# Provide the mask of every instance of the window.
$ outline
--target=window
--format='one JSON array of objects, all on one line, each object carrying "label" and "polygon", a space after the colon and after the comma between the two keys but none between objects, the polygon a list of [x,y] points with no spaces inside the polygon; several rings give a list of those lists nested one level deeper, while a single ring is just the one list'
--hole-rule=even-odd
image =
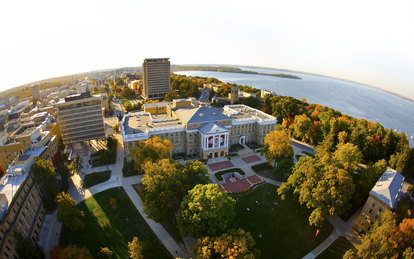
[{"label": "window", "polygon": [[373,202],[372,205],[372,207],[375,207],[376,206],[376,202]]},{"label": "window", "polygon": [[372,211],[372,209],[370,209],[368,213],[370,214]]}]

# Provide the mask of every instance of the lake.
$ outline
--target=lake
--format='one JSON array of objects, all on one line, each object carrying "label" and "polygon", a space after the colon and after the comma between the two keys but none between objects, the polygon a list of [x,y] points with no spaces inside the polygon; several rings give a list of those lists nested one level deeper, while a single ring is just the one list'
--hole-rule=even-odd
[{"label": "lake", "polygon": [[393,129],[399,132],[405,132],[409,138],[410,146],[414,146],[414,102],[399,97],[375,88],[352,82],[320,76],[296,72],[268,69],[244,68],[242,69],[266,73],[282,73],[295,75],[301,77],[301,80],[262,75],[237,73],[202,71],[178,71],[173,73],[180,74],[184,74],[188,76],[194,76],[213,77],[225,82],[251,86],[260,89],[274,91],[277,95],[290,96],[299,99],[303,97],[310,103],[315,103],[330,107],[357,118],[363,118],[373,122],[380,122],[384,127]]}]

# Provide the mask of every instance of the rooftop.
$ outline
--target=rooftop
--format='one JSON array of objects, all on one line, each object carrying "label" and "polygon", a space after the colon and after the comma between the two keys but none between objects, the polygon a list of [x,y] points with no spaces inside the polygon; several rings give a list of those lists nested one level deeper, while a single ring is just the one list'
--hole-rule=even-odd
[{"label": "rooftop", "polygon": [[148,113],[144,112],[140,112],[136,113],[132,113],[131,116],[125,116],[123,122],[124,134],[146,133],[151,130],[155,128],[162,128],[174,126],[183,125],[177,118],[169,118],[167,114],[160,114],[152,115]]},{"label": "rooftop", "polygon": [[399,173],[395,170],[388,168],[382,175],[376,183],[370,192],[370,194],[374,196],[389,206],[390,208],[395,209],[399,200],[400,196],[400,192],[401,192],[405,177]]},{"label": "rooftop", "polygon": [[16,194],[20,186],[24,181],[27,177],[32,166],[34,161],[34,156],[26,153],[17,157],[12,163],[7,170],[6,174],[0,179],[0,218],[4,217],[3,216],[4,212],[6,212],[8,207],[11,203],[15,194]]},{"label": "rooftop", "polygon": [[214,121],[229,120],[229,117],[225,115],[218,110],[210,107],[200,107],[196,108],[192,107],[181,107],[175,109],[175,112],[180,119],[181,120],[185,123],[202,123]]},{"label": "rooftop", "polygon": [[255,117],[262,120],[269,119],[274,117],[256,109],[249,107],[245,105],[229,105],[225,107],[225,111],[224,113],[234,119],[241,119]]}]

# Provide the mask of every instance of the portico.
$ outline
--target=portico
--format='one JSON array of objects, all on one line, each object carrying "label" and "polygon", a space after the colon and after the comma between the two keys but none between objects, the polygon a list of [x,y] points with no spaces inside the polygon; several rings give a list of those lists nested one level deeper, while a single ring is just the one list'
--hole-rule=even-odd
[{"label": "portico", "polygon": [[220,157],[228,155],[229,143],[229,130],[221,125],[220,124],[211,122],[204,125],[199,128],[201,139],[201,157],[204,159]]}]

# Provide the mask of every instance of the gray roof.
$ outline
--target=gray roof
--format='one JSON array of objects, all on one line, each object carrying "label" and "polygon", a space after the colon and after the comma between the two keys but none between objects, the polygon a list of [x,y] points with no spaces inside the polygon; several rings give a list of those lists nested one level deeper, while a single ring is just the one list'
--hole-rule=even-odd
[{"label": "gray roof", "polygon": [[208,123],[203,125],[198,129],[204,134],[214,133],[223,132],[227,132],[228,130],[219,124],[211,122]]},{"label": "gray roof", "polygon": [[215,121],[226,120],[230,119],[230,118],[219,111],[215,109],[208,107],[191,108],[189,107],[184,107],[177,109],[175,112],[182,121],[186,123],[199,123]]},{"label": "gray roof", "polygon": [[370,192],[370,194],[374,196],[389,206],[390,208],[395,209],[399,200],[402,189],[403,184],[405,178],[399,173],[395,170],[388,168],[382,175],[376,183]]}]

